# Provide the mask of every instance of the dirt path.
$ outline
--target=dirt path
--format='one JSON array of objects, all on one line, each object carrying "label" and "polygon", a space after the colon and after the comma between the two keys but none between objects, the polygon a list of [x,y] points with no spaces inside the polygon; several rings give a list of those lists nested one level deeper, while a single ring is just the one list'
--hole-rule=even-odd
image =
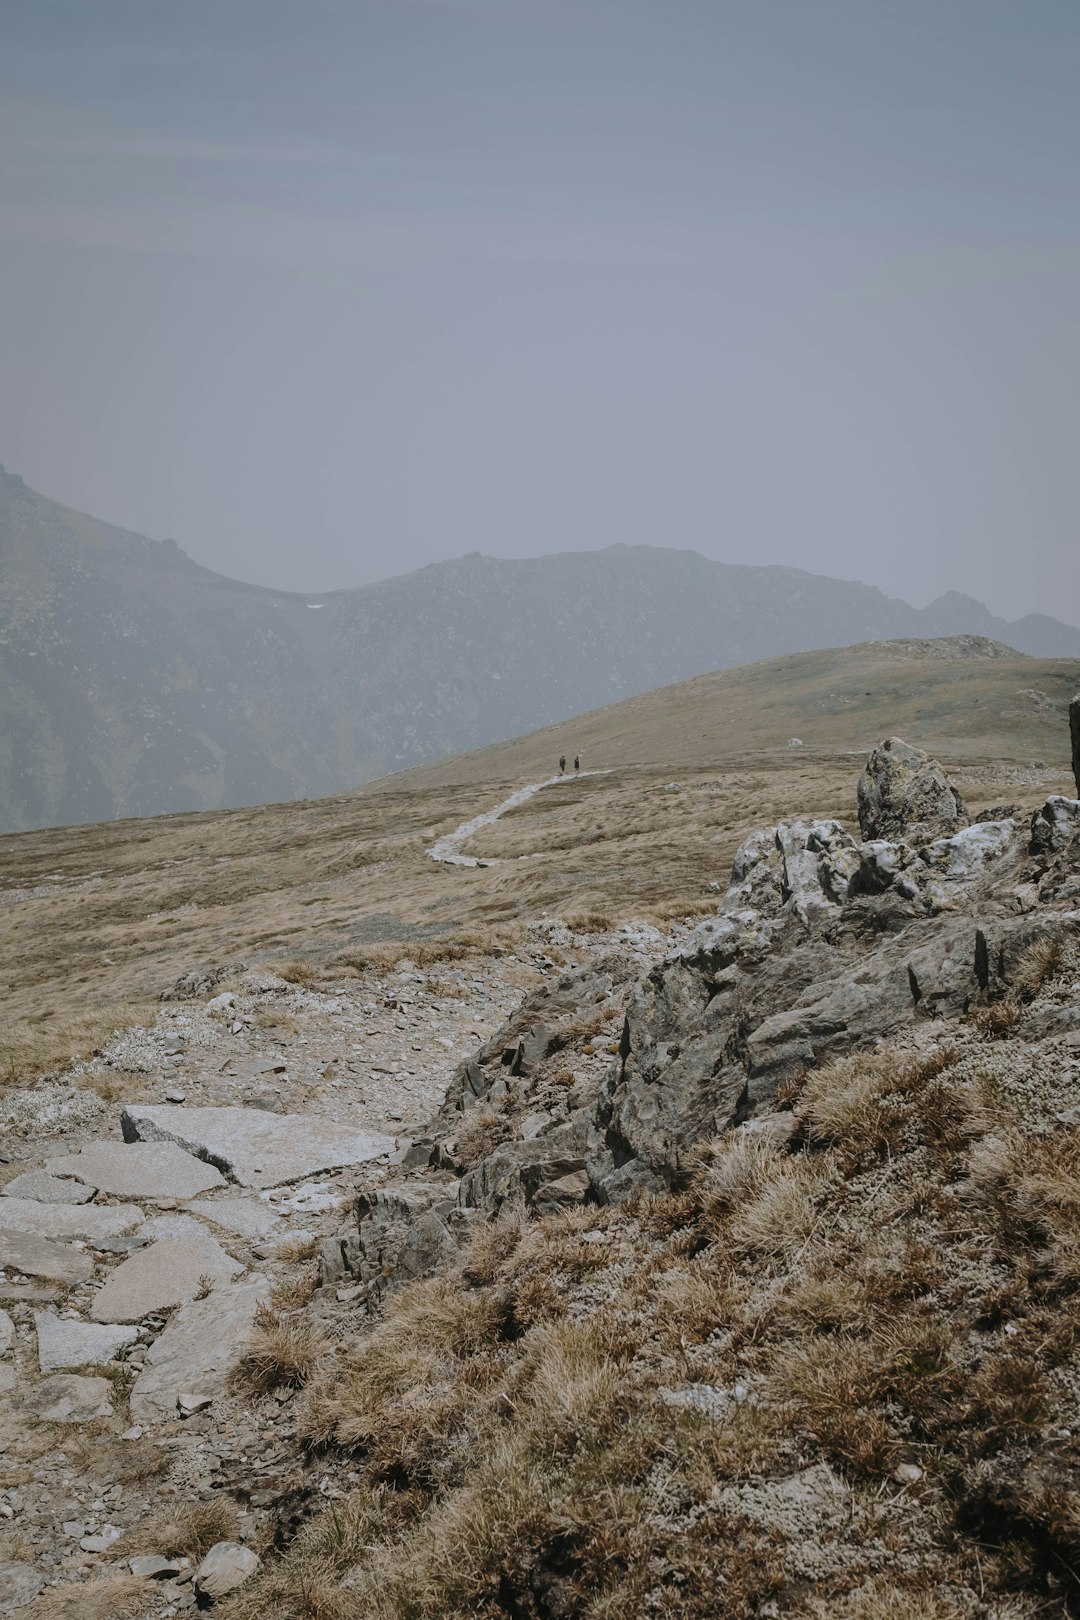
[{"label": "dirt path", "polygon": [[489,811],[483,812],[437,840],[426,852],[433,860],[447,864],[466,867],[486,867],[503,863],[496,859],[470,856],[462,853],[461,846],[479,831],[494,824],[505,814],[525,803],[543,788],[587,777],[612,774],[606,771],[576,771],[572,776],[565,773],[555,775],[541,781],[525,785]]}]

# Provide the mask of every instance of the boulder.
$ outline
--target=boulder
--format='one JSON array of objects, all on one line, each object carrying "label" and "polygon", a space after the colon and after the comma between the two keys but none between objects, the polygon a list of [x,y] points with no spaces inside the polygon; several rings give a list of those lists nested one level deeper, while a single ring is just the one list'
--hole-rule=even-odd
[{"label": "boulder", "polygon": [[131,1421],[143,1425],[175,1418],[181,1396],[213,1400],[219,1393],[249,1338],[258,1306],[269,1300],[270,1286],[266,1278],[257,1277],[219,1287],[205,1299],[193,1299],[183,1304],[151,1347],[130,1395]]},{"label": "boulder", "polygon": [[111,1385],[108,1379],[101,1377],[61,1374],[41,1380],[21,1401],[21,1411],[42,1421],[63,1424],[88,1422],[112,1415]]},{"label": "boulder", "polygon": [[417,1183],[409,1186],[361,1193],[356,1202],[356,1225],[324,1243],[321,1254],[320,1281],[323,1286],[333,1285],[349,1274],[368,1286],[376,1293],[429,1274],[457,1252],[457,1244],[447,1222],[454,1207],[443,1185]]},{"label": "boulder", "polygon": [[939,764],[923,751],[894,737],[884,740],[872,753],[859,780],[857,793],[859,825],[865,839],[882,839],[917,844],[952,835],[969,821],[962,798]]},{"label": "boulder", "polygon": [[326,1119],[293,1115],[275,1115],[256,1109],[234,1106],[175,1109],[166,1105],[148,1105],[125,1108],[120,1123],[126,1141],[140,1146],[173,1144],[222,1171],[229,1180],[247,1187],[268,1188],[295,1181],[326,1170],[365,1163],[395,1150],[393,1137],[348,1129]]},{"label": "boulder", "polygon": [[105,1284],[95,1296],[91,1310],[92,1320],[103,1323],[136,1322],[151,1312],[167,1309],[193,1298],[207,1286],[213,1288],[234,1278],[245,1269],[223,1250],[210,1235],[201,1233],[197,1238],[164,1238],[133,1254],[110,1274]]},{"label": "boulder", "polygon": [[1080,693],[1070,702],[1069,711],[1072,767],[1078,798],[1080,798]]},{"label": "boulder", "polygon": [[29,1276],[42,1277],[56,1282],[70,1284],[84,1281],[92,1275],[93,1263],[90,1256],[68,1245],[20,1231],[0,1229],[0,1269],[9,1269]]},{"label": "boulder", "polygon": [[85,1182],[112,1196],[154,1199],[188,1199],[225,1184],[222,1175],[215,1169],[169,1141],[135,1142],[128,1145],[104,1140],[88,1144],[79,1152],[47,1161],[46,1169],[54,1175],[72,1177]]},{"label": "boulder", "polygon": [[1060,795],[1052,795],[1032,818],[1030,848],[1033,855],[1048,857],[1060,854],[1067,850],[1080,839],[1080,800],[1069,799]]},{"label": "boulder", "polygon": [[204,1557],[195,1575],[195,1594],[198,1601],[212,1603],[230,1593],[251,1577],[259,1568],[260,1560],[254,1551],[238,1543],[225,1541],[217,1543]]},{"label": "boulder", "polygon": [[39,1367],[43,1374],[86,1365],[105,1365],[114,1358],[123,1346],[134,1343],[138,1338],[137,1327],[115,1324],[101,1325],[65,1319],[48,1312],[36,1312],[34,1318],[38,1344]]}]

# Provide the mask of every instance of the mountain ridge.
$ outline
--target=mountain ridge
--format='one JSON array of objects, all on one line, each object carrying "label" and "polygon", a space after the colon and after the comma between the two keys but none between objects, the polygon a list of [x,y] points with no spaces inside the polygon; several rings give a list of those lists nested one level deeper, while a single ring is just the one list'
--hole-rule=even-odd
[{"label": "mountain ridge", "polygon": [[706,671],[820,647],[907,637],[980,634],[1040,656],[1080,656],[1080,630],[1036,614],[1010,624],[957,592],[918,610],[869,586],[782,567],[716,563],[693,551],[626,545],[526,559],[489,558],[475,552],[358,588],[301,594],[234,580],[192,560],[173,541],[155,541],[60,506],[29,489],[17,475],[0,475],[0,831],[318,796],[495,742]]}]

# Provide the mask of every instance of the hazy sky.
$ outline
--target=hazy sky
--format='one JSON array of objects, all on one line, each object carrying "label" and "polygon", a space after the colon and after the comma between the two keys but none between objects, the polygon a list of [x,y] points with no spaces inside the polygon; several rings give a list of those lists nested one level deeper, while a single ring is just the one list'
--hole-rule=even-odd
[{"label": "hazy sky", "polygon": [[173,536],[199,561],[250,580],[311,590],[353,584],[473,549],[509,556],[627,541],[688,546],[725,560],[787,563],[875,583],[920,604],[945,588],[967,589],[1009,615],[1037,608],[1080,623],[1080,7],[1075,0],[157,0],[2,0],[0,7],[0,461],[54,498],[157,537]]}]

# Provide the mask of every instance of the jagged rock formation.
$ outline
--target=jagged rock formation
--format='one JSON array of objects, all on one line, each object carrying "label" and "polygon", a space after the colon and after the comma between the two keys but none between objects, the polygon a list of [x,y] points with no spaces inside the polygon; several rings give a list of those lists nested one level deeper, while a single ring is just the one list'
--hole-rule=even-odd
[{"label": "jagged rock formation", "polygon": [[1072,767],[1078,795],[1080,795],[1080,694],[1072,700],[1070,707],[1070,724]]},{"label": "jagged rock formation", "polygon": [[920,749],[912,747],[899,738],[888,738],[875,750],[868,761],[858,784],[858,819],[864,840],[902,839],[910,844],[954,834],[968,819],[961,796],[937,762]]},{"label": "jagged rock formation", "polygon": [[688,551],[626,546],[519,561],[469,555],[363,589],[309,595],[262,589],[222,577],[194,563],[179,547],[122,531],[49,502],[0,469],[0,831],[331,794],[392,771],[487,744],[699,673],[801,650],[902,637],[983,637],[979,656],[995,656],[994,640],[1042,656],[1080,656],[1080,631],[1036,615],[1006,624],[970,598],[953,594],[920,611],[868,587],[790,569],[723,565]]},{"label": "jagged rock formation", "polygon": [[[774,1112],[786,1086],[825,1060],[1007,998],[1018,964],[1033,943],[1080,930],[1080,801],[1054,797],[1024,826],[1012,816],[956,828],[965,815],[958,795],[936,763],[894,739],[876,750],[859,791],[868,831],[889,827],[894,837],[856,840],[836,822],[796,820],[751,835],[736,855],[730,887],[716,916],[703,921],[685,944],[637,983],[617,953],[540,990],[458,1071],[432,1128],[400,1153],[401,1181],[359,1200],[356,1221],[324,1249],[322,1279],[376,1299],[389,1287],[439,1268],[474,1222],[510,1206],[542,1213],[591,1199],[606,1203],[680,1186],[698,1146],[735,1127],[789,1129],[791,1118]],[[614,1059],[600,1083],[582,1086],[566,1060],[588,1040],[621,1028]]]}]

